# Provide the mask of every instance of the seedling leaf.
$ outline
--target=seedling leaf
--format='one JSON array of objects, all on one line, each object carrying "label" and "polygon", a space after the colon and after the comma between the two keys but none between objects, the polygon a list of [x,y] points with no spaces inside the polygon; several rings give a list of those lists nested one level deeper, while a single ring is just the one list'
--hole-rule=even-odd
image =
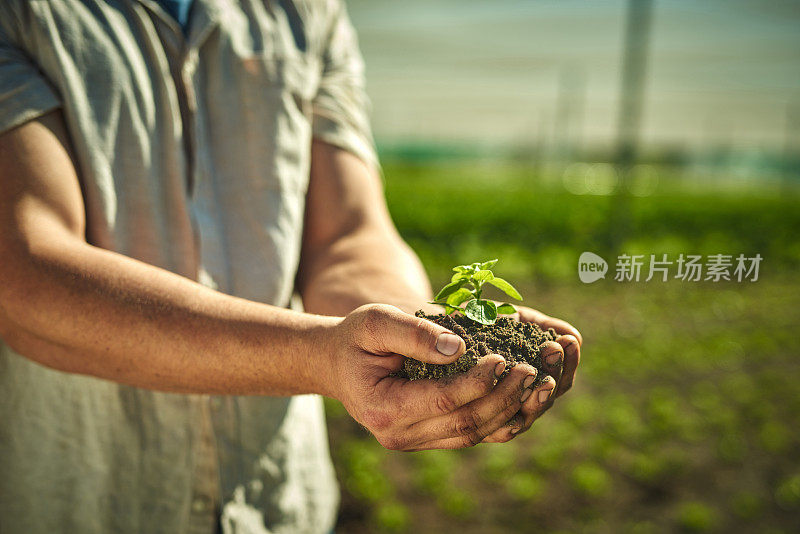
[{"label": "seedling leaf", "polygon": [[473,275],[473,279],[478,281],[491,282],[494,277],[492,271],[488,270],[479,270]]},{"label": "seedling leaf", "polygon": [[468,280],[470,276],[468,273],[458,272],[457,272],[453,274],[451,278],[451,282],[455,282],[459,280]]},{"label": "seedling leaf", "polygon": [[513,314],[517,312],[516,308],[512,305],[508,303],[504,303],[498,306],[497,307],[497,313],[500,314]]},{"label": "seedling leaf", "polygon": [[480,269],[482,269],[487,270],[492,268],[498,261],[498,259],[492,259],[494,260],[490,260],[480,263],[479,265]]},{"label": "seedling leaf", "polygon": [[475,298],[473,292],[465,288],[461,288],[456,291],[447,297],[446,301],[448,305],[454,306],[458,306],[463,303],[471,299]]},{"label": "seedling leaf", "polygon": [[481,300],[475,299],[468,302],[464,310],[464,314],[471,319],[479,323],[486,325],[492,325],[496,321],[497,315],[497,308],[493,301],[479,299]]},{"label": "seedling leaf", "polygon": [[511,297],[518,300],[523,300],[521,295],[510,283],[503,279],[498,277],[494,277],[485,281],[493,285]]},{"label": "seedling leaf", "polygon": [[453,281],[442,288],[436,296],[434,300],[439,301],[444,299],[453,293],[466,284],[467,280],[463,279],[461,280]]}]

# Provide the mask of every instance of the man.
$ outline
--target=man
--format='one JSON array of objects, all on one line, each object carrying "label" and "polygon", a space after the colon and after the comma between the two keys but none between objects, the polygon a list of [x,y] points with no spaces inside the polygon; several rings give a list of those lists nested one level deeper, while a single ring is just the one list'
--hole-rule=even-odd
[{"label": "man", "polygon": [[[362,66],[353,32],[340,2],[265,2],[261,0],[195,0],[189,12],[150,0],[9,0],[0,7],[0,345],[0,532],[215,532],[221,523],[224,532],[329,532],[334,523],[338,495],[328,453],[320,396],[335,398],[386,447],[401,450],[466,447],[481,442],[505,442],[523,430],[572,384],[581,336],[570,325],[526,308],[519,315],[566,334],[546,348],[555,370],[563,359],[565,373],[529,392],[533,368],[520,364],[494,386],[503,358],[488,355],[468,374],[447,382],[410,382],[388,376],[408,356],[435,363],[453,362],[464,350],[463,341],[439,326],[409,315],[431,297],[420,263],[394,230],[384,202],[366,114]],[[286,309],[294,290],[301,295],[305,314]]]}]

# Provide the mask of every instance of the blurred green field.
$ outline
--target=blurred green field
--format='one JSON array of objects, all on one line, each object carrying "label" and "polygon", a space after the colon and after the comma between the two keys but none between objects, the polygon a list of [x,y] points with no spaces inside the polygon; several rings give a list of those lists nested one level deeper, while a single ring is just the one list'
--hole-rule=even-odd
[{"label": "blurred green field", "polygon": [[[519,286],[528,305],[569,320],[583,332],[585,344],[576,386],[525,434],[505,445],[484,445],[467,450],[407,454],[385,451],[335,402],[327,401],[332,452],[343,491],[339,532],[440,532],[454,528],[463,533],[535,532],[797,532],[800,527],[800,371],[796,338],[800,321],[800,198],[793,194],[688,192],[684,187],[663,186],[648,197],[630,197],[628,214],[620,217],[614,197],[570,195],[557,184],[539,184],[523,167],[385,165],[387,197],[399,230],[421,256],[435,285],[445,280],[451,264],[500,257],[496,272]],[[614,282],[612,260],[609,277],[587,286],[577,280],[577,257],[586,249],[613,260],[618,252],[652,254],[760,254],[764,257],[758,282]]]}]

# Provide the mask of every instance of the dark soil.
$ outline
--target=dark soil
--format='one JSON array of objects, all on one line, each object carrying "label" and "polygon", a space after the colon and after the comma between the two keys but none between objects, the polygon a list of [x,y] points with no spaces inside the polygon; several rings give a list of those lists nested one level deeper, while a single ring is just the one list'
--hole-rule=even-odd
[{"label": "dark soil", "polygon": [[460,314],[450,316],[442,314],[429,315],[419,310],[415,316],[427,319],[450,330],[465,340],[466,352],[455,362],[445,365],[431,364],[408,358],[397,375],[411,380],[429,378],[438,379],[467,371],[475,365],[480,357],[490,354],[498,354],[504,357],[507,363],[504,375],[517,363],[522,362],[528,363],[538,370],[535,386],[545,381],[548,375],[544,368],[544,364],[539,354],[541,346],[547,341],[554,341],[558,335],[553,329],[543,330],[537,325],[532,323],[523,323],[507,317],[499,317],[493,326],[482,325]]}]

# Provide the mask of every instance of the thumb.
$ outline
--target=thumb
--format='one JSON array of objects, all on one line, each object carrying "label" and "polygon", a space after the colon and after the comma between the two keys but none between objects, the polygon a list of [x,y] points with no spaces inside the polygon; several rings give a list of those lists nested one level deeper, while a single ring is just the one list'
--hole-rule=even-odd
[{"label": "thumb", "polygon": [[451,363],[464,353],[466,348],[464,340],[449,330],[428,320],[408,314],[393,306],[385,305],[367,305],[364,310],[364,331],[368,333],[372,346],[363,347],[375,353],[398,354],[428,363],[443,364]]}]

